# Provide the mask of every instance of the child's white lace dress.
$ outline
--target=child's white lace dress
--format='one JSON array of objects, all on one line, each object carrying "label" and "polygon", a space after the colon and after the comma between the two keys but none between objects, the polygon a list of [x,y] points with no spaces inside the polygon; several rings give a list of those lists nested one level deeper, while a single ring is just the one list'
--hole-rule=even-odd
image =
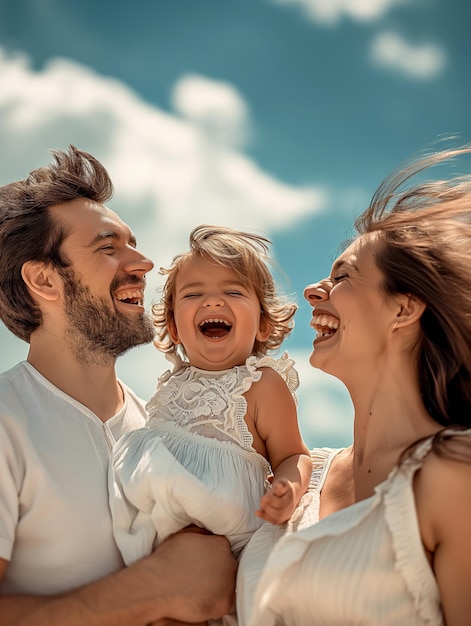
[{"label": "child's white lace dress", "polygon": [[255,530],[264,522],[254,515],[266,488],[270,467],[266,459],[255,451],[252,438],[244,419],[248,408],[244,395],[264,374],[260,368],[269,367],[280,373],[294,396],[299,381],[292,361],[286,353],[280,358],[250,356],[244,365],[223,371],[205,371],[186,364],[173,373],[167,372],[159,380],[156,392],[147,405],[148,419],[146,427],[127,433],[115,444],[110,471],[110,499],[116,540],[127,565],[150,552],[154,546],[176,531],[192,523],[229,538],[233,552],[237,556]]}]

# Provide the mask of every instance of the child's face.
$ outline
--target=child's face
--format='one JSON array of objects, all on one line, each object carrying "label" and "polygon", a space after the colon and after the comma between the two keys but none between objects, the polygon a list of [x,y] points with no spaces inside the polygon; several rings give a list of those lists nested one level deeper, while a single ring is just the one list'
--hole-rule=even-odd
[{"label": "child's face", "polygon": [[233,270],[217,264],[210,259],[198,256],[189,260],[177,274],[175,289],[174,311],[175,323],[168,329],[173,341],[183,345],[191,365],[206,370],[224,370],[244,363],[251,354],[255,340],[264,341],[269,337],[270,329],[261,318],[260,304],[254,290],[243,282]]}]

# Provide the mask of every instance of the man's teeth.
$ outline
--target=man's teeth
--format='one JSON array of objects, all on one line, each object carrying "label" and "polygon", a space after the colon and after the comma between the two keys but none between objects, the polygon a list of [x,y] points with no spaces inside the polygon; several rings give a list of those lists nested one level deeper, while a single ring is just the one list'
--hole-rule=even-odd
[{"label": "man's teeth", "polygon": [[133,301],[134,304],[142,305],[143,297],[142,290],[129,289],[129,290],[122,291],[116,294],[115,295],[116,299],[120,301]]}]

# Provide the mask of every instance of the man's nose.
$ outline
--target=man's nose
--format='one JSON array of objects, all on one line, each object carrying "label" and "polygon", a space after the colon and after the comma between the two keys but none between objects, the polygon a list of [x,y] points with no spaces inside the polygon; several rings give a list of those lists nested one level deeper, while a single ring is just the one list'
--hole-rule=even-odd
[{"label": "man's nose", "polygon": [[154,268],[154,263],[142,253],[138,250],[134,248],[130,248],[127,254],[125,261],[123,262],[123,266],[126,272],[132,274],[143,276]]}]

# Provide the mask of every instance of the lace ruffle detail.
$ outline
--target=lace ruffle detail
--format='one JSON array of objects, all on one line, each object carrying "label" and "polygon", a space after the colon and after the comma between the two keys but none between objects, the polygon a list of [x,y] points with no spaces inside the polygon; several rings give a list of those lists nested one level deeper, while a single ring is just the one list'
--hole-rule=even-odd
[{"label": "lace ruffle detail", "polygon": [[336,449],[326,447],[321,448],[315,448],[311,450],[312,470],[309,487],[309,491],[320,491],[323,485],[324,478],[329,469],[332,459],[344,448]]},{"label": "lace ruffle detail", "polygon": [[418,615],[430,626],[443,626],[443,617],[440,607],[440,598],[437,583],[429,564],[424,551],[417,518],[413,486],[413,479],[416,472],[422,465],[424,459],[432,448],[432,437],[421,443],[407,459],[401,465],[393,470],[388,478],[379,488],[382,493],[386,522],[390,530],[395,558],[395,567],[402,575],[409,593],[412,598]]},{"label": "lace ruffle detail", "polygon": [[286,351],[281,357],[276,359],[269,356],[259,357],[252,356],[247,359],[246,365],[249,371],[254,371],[262,367],[269,367],[276,371],[283,379],[286,383],[297,405],[297,397],[295,392],[299,386],[299,379],[298,374],[294,366],[294,360],[289,357]]},{"label": "lace ruffle detail", "polygon": [[280,359],[249,357],[244,365],[220,372],[205,371],[183,363],[180,368],[176,362],[177,371],[167,372],[159,379],[156,392],[146,406],[148,414],[148,427],[157,428],[159,423],[170,422],[176,423],[182,430],[221,441],[229,441],[237,444],[246,450],[253,451],[253,438],[244,419],[247,412],[247,403],[244,395],[251,387],[254,382],[258,382],[262,375],[261,367],[270,367],[279,373],[287,383],[288,387],[293,394],[298,385],[298,379],[293,360],[285,353]]},{"label": "lace ruffle detail", "polygon": [[312,526],[319,521],[320,492],[322,488],[325,476],[328,471],[332,460],[341,449],[323,448],[316,448],[311,451],[311,457],[313,465],[309,487],[307,492],[303,495],[298,504],[290,519],[286,524],[286,534],[296,532]]}]

